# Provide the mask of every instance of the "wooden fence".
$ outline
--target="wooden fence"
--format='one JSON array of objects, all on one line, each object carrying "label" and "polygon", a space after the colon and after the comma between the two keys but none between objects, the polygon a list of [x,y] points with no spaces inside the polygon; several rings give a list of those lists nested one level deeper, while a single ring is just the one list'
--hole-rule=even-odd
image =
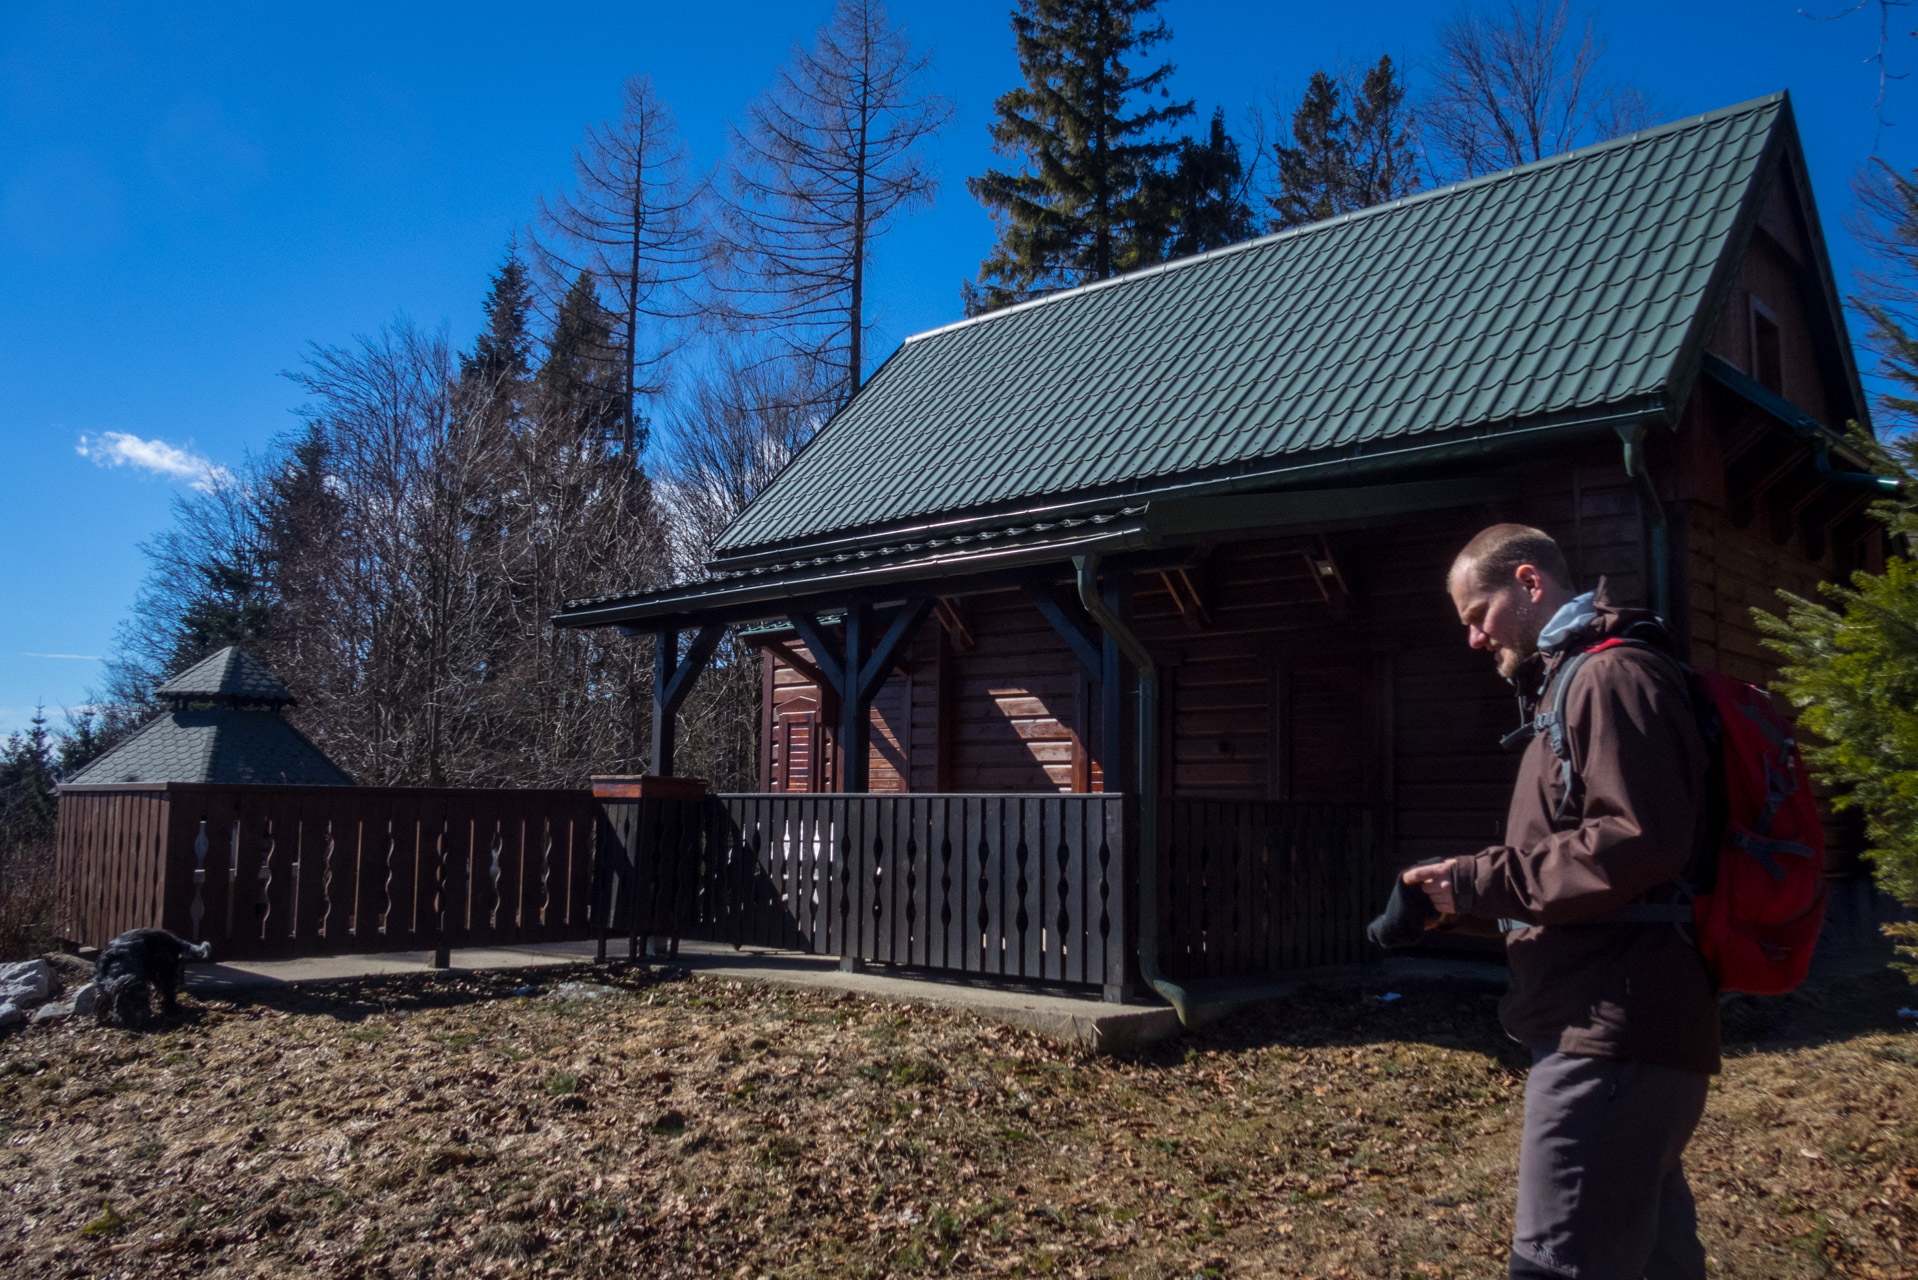
[{"label": "wooden fence", "polygon": [[84,946],[100,946],[126,928],[160,925],[188,939],[212,941],[216,959],[245,959],[513,944],[590,938],[589,897],[599,811],[591,792],[173,784],[67,786],[60,797],[56,924],[59,936]]},{"label": "wooden fence", "polygon": [[1391,807],[1383,804],[1318,804],[1174,799],[1161,807],[1159,893],[1160,965],[1170,977],[1193,978],[1264,973],[1357,962],[1368,958],[1364,926],[1382,908],[1390,886]]},{"label": "wooden fence", "polygon": [[1127,980],[1129,930],[1123,799],[1096,795],[780,795],[725,795],[701,801],[607,801],[607,878],[602,888],[611,929],[636,950],[641,936],[665,936],[774,947],[970,974],[1118,987]]}]

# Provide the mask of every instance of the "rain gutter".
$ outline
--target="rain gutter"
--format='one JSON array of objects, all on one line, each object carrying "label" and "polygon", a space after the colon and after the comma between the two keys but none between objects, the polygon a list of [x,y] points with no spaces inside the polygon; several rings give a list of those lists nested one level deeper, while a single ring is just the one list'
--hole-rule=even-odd
[{"label": "rain gutter", "polygon": [[1648,424],[1642,420],[1631,424],[1622,424],[1616,429],[1623,443],[1624,466],[1637,491],[1642,511],[1650,526],[1652,594],[1653,611],[1661,619],[1670,622],[1669,526],[1663,503],[1649,475],[1643,447]]},{"label": "rain gutter", "polygon": [[1441,439],[1395,448],[1376,449],[1377,441],[1359,442],[1335,456],[1156,486],[1145,484],[1092,497],[1047,503],[1000,512],[927,519],[834,538],[757,548],[714,557],[707,567],[717,573],[779,562],[797,554],[836,555],[868,547],[948,536],[994,526],[1049,521],[1108,512],[1116,504],[1131,504],[1256,491],[1371,474],[1378,471],[1509,452],[1546,436],[1598,434],[1651,417],[1671,420],[1665,397],[1657,393],[1596,413],[1532,423],[1526,426],[1487,426],[1475,432],[1451,432]]},{"label": "rain gutter", "polygon": [[1185,989],[1164,976],[1158,965],[1158,752],[1159,680],[1155,661],[1146,646],[1100,596],[1098,581],[1100,552],[1092,551],[1073,556],[1079,598],[1083,607],[1137,669],[1139,685],[1138,884],[1139,891],[1138,916],[1140,922],[1138,952],[1141,977],[1172,1006],[1183,1026],[1194,1026],[1195,1003]]}]

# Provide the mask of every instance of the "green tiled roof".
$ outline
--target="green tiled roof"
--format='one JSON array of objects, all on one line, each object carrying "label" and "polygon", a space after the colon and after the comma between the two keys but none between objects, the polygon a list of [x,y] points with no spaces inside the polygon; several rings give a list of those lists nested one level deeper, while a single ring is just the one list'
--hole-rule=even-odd
[{"label": "green tiled roof", "polygon": [[64,782],[71,785],[110,784],[134,782],[352,785],[352,780],[277,711],[219,707],[176,710],[163,714]]},{"label": "green tiled roof", "polygon": [[228,646],[215,652],[160,686],[156,691],[160,696],[178,700],[216,699],[240,702],[290,703],[295,700],[280,680],[238,646]]},{"label": "green tiled roof", "polygon": [[1790,115],[1783,93],[1519,168],[1006,310],[910,338],[718,541],[718,563],[856,533],[908,528],[925,521],[1034,509],[1049,502],[1146,494],[1178,485],[1481,432],[1659,405],[1671,394],[1713,276],[1773,134]]}]

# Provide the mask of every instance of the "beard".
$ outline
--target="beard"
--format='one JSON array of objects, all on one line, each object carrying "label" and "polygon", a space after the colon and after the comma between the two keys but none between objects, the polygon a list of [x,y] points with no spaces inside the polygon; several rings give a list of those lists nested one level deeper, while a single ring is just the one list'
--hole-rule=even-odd
[{"label": "beard", "polygon": [[1496,657],[1496,667],[1499,675],[1507,681],[1516,681],[1523,670],[1537,655],[1535,644],[1523,652],[1512,648],[1501,648]]},{"label": "beard", "polygon": [[1520,638],[1514,645],[1501,647],[1496,656],[1496,667],[1500,676],[1508,681],[1515,681],[1528,665],[1538,657],[1537,639],[1547,619],[1545,608],[1526,599],[1521,602],[1516,612],[1519,625]]}]

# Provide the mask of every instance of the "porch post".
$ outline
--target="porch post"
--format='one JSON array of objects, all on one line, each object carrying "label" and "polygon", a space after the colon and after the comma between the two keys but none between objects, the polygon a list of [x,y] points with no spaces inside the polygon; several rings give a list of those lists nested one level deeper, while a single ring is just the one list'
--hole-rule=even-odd
[{"label": "porch post", "polygon": [[[1109,793],[1133,793],[1137,787],[1125,747],[1127,711],[1125,662],[1117,640],[1111,633],[1101,631],[1100,711],[1099,758],[1105,791]],[[1115,568],[1107,571],[1101,584],[1101,593],[1108,608],[1121,619],[1128,619],[1131,613],[1132,583],[1131,573]]]},{"label": "porch post", "polygon": [[870,723],[870,702],[856,686],[867,660],[867,634],[870,622],[870,607],[860,602],[847,608],[844,618],[845,644],[842,670],[847,686],[840,699],[840,727],[838,735],[841,755],[840,790],[846,793],[864,793],[869,787]]},{"label": "porch post", "polygon": [[724,627],[716,625],[701,627],[682,658],[678,651],[679,631],[663,631],[656,634],[654,693],[651,752],[652,772],[658,776],[671,776],[674,768],[677,713],[696,680],[707,664],[724,635]]},{"label": "porch post", "polygon": [[668,694],[679,659],[678,649],[679,633],[676,629],[656,633],[653,709],[651,739],[651,773],[660,776],[669,776],[673,774],[676,742],[676,708],[669,705]]}]

